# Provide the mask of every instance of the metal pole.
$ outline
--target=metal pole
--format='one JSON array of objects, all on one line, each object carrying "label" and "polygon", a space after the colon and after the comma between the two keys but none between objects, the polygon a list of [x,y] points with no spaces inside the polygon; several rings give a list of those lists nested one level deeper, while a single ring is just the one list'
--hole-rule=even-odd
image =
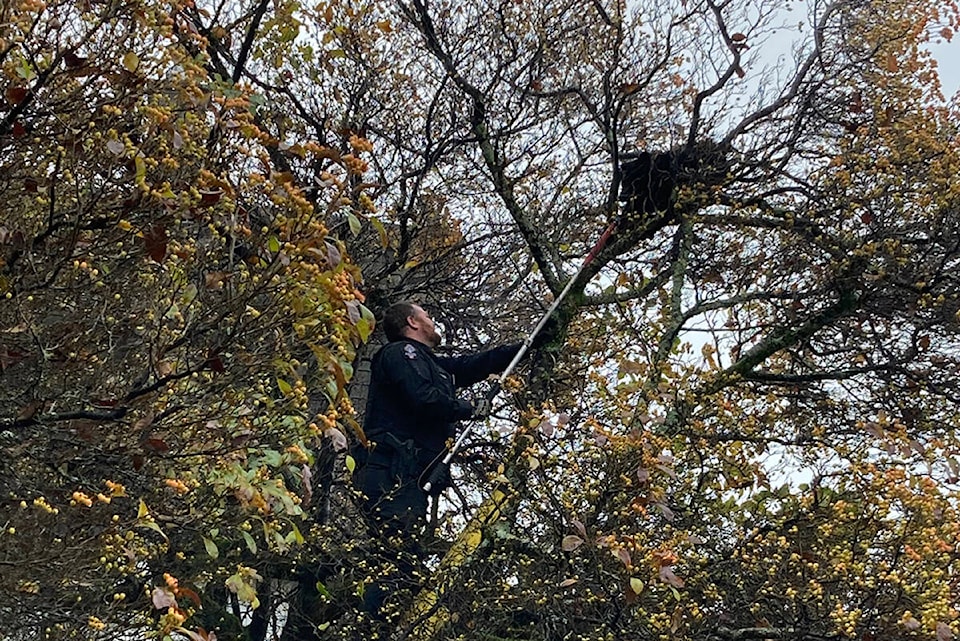
[{"label": "metal pole", "polygon": [[[513,371],[529,350],[535,338],[568,294],[581,274],[603,248],[616,227],[615,219],[607,227],[596,244],[587,255],[579,269],[569,280],[564,288],[541,318],[527,337],[514,357],[490,388],[485,396],[491,401],[499,392],[503,382]],[[469,423],[456,440],[442,460],[433,470],[438,471],[449,465],[463,443],[473,430],[473,423]],[[430,478],[423,486],[424,491],[429,492],[435,481],[432,473]]]}]

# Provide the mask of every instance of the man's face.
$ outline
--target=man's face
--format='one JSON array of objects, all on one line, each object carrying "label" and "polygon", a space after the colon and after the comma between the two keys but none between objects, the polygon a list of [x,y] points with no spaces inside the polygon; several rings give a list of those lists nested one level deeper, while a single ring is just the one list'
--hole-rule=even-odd
[{"label": "man's face", "polygon": [[415,305],[414,308],[414,315],[409,318],[408,322],[417,334],[416,338],[422,342],[432,347],[436,347],[440,345],[442,340],[434,322],[427,312],[420,307]]}]

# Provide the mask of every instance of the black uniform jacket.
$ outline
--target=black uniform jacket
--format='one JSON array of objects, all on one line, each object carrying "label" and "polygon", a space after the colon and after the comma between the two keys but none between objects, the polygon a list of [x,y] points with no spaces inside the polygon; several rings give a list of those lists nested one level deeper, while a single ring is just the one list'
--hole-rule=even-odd
[{"label": "black uniform jacket", "polygon": [[430,454],[442,452],[446,440],[455,434],[455,422],[470,418],[473,411],[471,403],[456,396],[456,389],[469,386],[505,369],[520,348],[520,345],[510,345],[472,355],[456,357],[439,356],[428,346],[413,339],[388,343],[375,354],[372,363],[372,376],[365,416],[365,432],[368,439],[378,443],[384,441],[384,436],[390,434],[400,441],[412,441],[419,448]]}]

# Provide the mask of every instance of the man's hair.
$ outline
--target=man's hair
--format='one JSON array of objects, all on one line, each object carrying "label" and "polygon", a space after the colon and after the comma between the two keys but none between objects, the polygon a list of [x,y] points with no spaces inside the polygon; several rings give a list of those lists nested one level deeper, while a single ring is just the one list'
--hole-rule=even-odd
[{"label": "man's hair", "polygon": [[404,331],[408,326],[407,319],[415,315],[415,304],[408,301],[402,301],[392,305],[385,311],[382,322],[385,334],[389,342],[403,340],[405,337]]}]

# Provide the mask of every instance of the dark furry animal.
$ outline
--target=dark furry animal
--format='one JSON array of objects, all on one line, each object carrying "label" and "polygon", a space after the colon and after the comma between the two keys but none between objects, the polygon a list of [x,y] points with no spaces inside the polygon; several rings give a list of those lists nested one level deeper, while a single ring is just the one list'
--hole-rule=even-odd
[{"label": "dark furry animal", "polygon": [[683,187],[704,187],[719,184],[727,175],[731,165],[727,150],[712,141],[706,141],[691,147],[686,146],[663,152],[644,151],[634,155],[624,156],[626,160],[621,165],[621,188],[619,201],[624,203],[621,219],[621,227],[645,227],[642,238],[651,238],[656,231],[675,221],[678,214],[674,207],[676,189]]}]

